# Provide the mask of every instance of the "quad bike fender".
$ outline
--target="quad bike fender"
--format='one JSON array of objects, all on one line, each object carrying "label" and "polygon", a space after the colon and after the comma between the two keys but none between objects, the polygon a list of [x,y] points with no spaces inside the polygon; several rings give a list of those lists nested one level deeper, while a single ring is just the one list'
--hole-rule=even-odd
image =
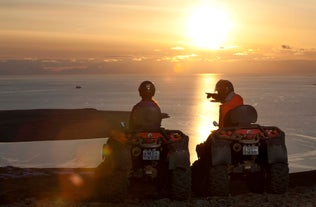
[{"label": "quad bike fender", "polygon": [[231,162],[231,153],[230,142],[226,140],[216,139],[218,138],[214,138],[212,139],[211,148],[211,162],[212,166],[219,165],[223,165],[230,164]]},{"label": "quad bike fender", "polygon": [[171,170],[178,168],[182,168],[187,169],[185,168],[190,168],[190,154],[188,148],[189,137],[181,132],[182,131],[169,131],[172,133],[177,133],[179,136],[180,134],[179,139],[176,140],[169,143],[168,144],[168,168]]},{"label": "quad bike fender", "polygon": [[130,150],[129,151],[129,146],[123,143],[119,142],[111,137],[110,137],[107,142],[107,143],[103,145],[102,154],[103,161],[99,164],[96,168],[95,174],[96,178],[102,178],[116,176],[116,174],[126,174],[126,178],[128,176],[129,170],[130,170],[132,166]]},{"label": "quad bike fender", "polygon": [[269,164],[276,163],[288,163],[287,152],[286,146],[284,145],[282,145],[268,144],[267,150],[268,162]]},{"label": "quad bike fender", "polygon": [[103,150],[106,151],[106,155],[104,155],[104,162],[110,162],[113,169],[122,170],[127,170],[131,168],[132,166],[131,159],[130,146],[124,143],[122,143],[110,137],[107,143],[103,146]]},{"label": "quad bike fender", "polygon": [[173,170],[177,168],[188,169],[190,168],[190,155],[188,151],[186,150],[182,150],[173,152],[169,155],[168,164],[168,168],[169,170]]},{"label": "quad bike fender", "polygon": [[270,127],[273,129],[277,132],[275,136],[271,135],[267,141],[267,154],[268,162],[269,164],[276,163],[288,163],[287,150],[285,143],[285,133],[279,129],[275,127],[274,128]]}]

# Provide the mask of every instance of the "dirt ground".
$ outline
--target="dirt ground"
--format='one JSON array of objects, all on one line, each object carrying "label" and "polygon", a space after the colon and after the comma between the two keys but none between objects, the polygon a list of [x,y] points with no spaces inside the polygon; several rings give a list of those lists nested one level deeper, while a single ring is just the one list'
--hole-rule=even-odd
[{"label": "dirt ground", "polygon": [[131,190],[127,199],[114,202],[106,201],[96,195],[95,187],[97,184],[94,178],[94,169],[31,169],[6,167],[0,169],[0,206],[16,207],[21,206],[46,206],[71,207],[75,206],[90,207],[108,206],[112,207],[141,206],[145,207],[149,206],[158,207],[174,207],[178,206],[191,207],[224,206],[234,206],[238,207],[249,206],[262,206],[266,207],[275,206],[293,206],[312,207],[316,206],[316,170],[290,174],[290,182],[288,192],[280,195],[263,193],[261,194],[251,193],[247,188],[242,181],[232,182],[231,195],[226,197],[200,197],[193,195],[185,201],[177,201],[161,196],[148,193],[148,190],[136,193]]}]

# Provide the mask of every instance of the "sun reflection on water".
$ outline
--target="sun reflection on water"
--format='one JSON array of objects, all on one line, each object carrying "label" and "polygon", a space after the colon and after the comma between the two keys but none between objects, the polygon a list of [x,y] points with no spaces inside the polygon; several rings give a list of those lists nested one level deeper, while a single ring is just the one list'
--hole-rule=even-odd
[{"label": "sun reflection on water", "polygon": [[218,121],[219,113],[219,104],[211,102],[206,97],[205,92],[214,92],[215,85],[219,78],[219,74],[200,74],[196,95],[197,105],[195,106],[195,110],[193,114],[195,114],[193,122],[193,133],[190,139],[190,149],[191,163],[198,159],[195,150],[196,145],[201,143],[205,141],[212,130],[214,130],[218,127],[213,126],[213,121]]}]

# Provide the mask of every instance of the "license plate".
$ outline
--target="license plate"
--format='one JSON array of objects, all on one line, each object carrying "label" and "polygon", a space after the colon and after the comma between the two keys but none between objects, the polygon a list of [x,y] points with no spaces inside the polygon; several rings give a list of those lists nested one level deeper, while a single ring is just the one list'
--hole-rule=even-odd
[{"label": "license plate", "polygon": [[158,151],[154,149],[147,149],[143,150],[143,160],[159,160],[160,155],[160,151]]},{"label": "license plate", "polygon": [[248,145],[244,145],[243,148],[243,155],[259,155],[259,151],[258,146]]}]

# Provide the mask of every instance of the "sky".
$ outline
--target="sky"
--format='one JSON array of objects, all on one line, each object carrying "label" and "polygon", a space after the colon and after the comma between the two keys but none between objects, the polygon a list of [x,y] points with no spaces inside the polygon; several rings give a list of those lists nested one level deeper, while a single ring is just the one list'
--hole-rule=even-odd
[{"label": "sky", "polygon": [[52,72],[69,73],[78,72],[82,73],[125,72],[172,72],[176,73],[199,72],[213,73],[222,72],[242,73],[253,72],[283,72],[316,73],[316,0],[291,1],[283,0],[271,0],[267,1],[251,0],[158,0],[7,0],[0,0],[0,74],[48,73]]}]

